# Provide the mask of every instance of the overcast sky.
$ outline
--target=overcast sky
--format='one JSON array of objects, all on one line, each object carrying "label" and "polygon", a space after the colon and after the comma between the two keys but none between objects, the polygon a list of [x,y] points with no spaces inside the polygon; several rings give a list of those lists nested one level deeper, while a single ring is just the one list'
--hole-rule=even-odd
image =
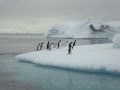
[{"label": "overcast sky", "polygon": [[[0,15],[1,19],[6,21],[6,17],[13,18],[15,17],[20,18],[24,17],[39,18],[39,21],[41,18],[44,22],[44,18],[48,25],[48,22],[52,22],[52,24],[53,26],[53,23],[57,23],[58,21],[71,20],[80,20],[81,18],[94,17],[94,18],[108,21],[113,20],[120,20],[120,0],[0,0]],[[46,20],[47,18],[48,20],[48,21]],[[4,19],[3,17],[4,15]],[[14,23],[14,20],[13,21]]]}]

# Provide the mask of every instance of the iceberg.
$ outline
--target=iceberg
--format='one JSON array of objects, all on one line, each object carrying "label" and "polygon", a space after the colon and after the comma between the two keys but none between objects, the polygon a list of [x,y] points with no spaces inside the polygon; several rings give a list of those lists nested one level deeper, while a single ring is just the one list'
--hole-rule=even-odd
[{"label": "iceberg", "polygon": [[[49,29],[46,35],[46,37],[52,37],[67,38],[109,38],[111,39],[116,32],[119,33],[120,33],[120,22],[110,22],[104,23],[104,22],[93,19],[85,19],[87,20],[83,20],[78,22],[66,22],[59,24],[54,25],[56,26],[51,27],[50,31]],[[92,24],[93,28],[91,28],[91,26]],[[101,27],[104,26],[103,28]],[[102,29],[104,30],[101,30]]]},{"label": "iceberg", "polygon": [[17,55],[16,57],[18,61],[22,61],[29,62],[39,65],[43,65],[47,66],[63,68],[69,69],[86,71],[93,72],[102,72],[115,73],[119,73],[120,75],[120,57],[119,52],[120,54],[120,49],[116,49],[112,47],[114,45],[112,44],[98,44],[94,45],[82,45],[74,47],[74,48],[71,55],[67,55],[67,52],[68,48],[66,47],[59,49],[54,49],[51,51],[47,50],[39,51],[35,51],[23,54]]}]

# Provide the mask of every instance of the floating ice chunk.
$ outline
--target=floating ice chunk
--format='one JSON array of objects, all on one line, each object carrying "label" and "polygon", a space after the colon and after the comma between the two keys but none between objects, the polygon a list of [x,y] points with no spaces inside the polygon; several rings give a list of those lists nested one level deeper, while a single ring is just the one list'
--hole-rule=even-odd
[{"label": "floating ice chunk", "polygon": [[113,47],[116,48],[120,48],[120,34],[115,34],[112,41],[113,41]]},{"label": "floating ice chunk", "polygon": [[42,51],[36,51],[19,55],[16,56],[17,59],[21,61],[31,62],[31,63],[48,66],[63,68],[78,70],[83,70],[91,72],[102,72],[119,73],[120,75],[120,57],[119,52],[120,54],[120,49],[116,49],[112,48],[112,44],[102,44],[98,45],[92,45],[76,46],[73,50],[71,55],[67,55],[67,50],[68,48],[55,49],[51,51],[44,50]]}]

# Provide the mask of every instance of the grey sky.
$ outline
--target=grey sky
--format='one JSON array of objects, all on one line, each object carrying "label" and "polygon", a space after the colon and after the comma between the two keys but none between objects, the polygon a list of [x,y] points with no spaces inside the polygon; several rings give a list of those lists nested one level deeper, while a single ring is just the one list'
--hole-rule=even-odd
[{"label": "grey sky", "polygon": [[76,20],[81,18],[92,17],[99,19],[106,20],[120,20],[120,14],[119,10],[120,6],[120,0],[0,0],[0,15],[1,17],[5,16],[14,17],[29,17],[50,18],[58,18],[64,20],[64,19],[67,20],[73,19],[71,20]]},{"label": "grey sky", "polygon": [[110,19],[120,19],[120,14],[119,10],[120,6],[120,0],[0,0],[0,15],[3,16],[3,15],[8,16],[36,16],[43,17],[41,16],[50,17],[57,17],[62,16],[69,17],[67,16],[74,17],[94,17]]}]

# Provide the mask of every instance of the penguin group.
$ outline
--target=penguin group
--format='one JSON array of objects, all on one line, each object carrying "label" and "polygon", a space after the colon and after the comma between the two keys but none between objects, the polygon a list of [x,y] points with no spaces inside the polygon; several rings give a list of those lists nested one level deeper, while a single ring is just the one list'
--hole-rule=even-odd
[{"label": "penguin group", "polygon": [[[58,44],[52,43],[50,43],[50,41],[47,42],[46,47],[47,50],[51,50],[52,45],[57,45],[55,46],[59,49],[61,45],[61,41],[62,42],[60,39],[57,43]],[[68,54],[71,54],[72,50],[74,47],[75,45],[76,47],[76,39],[73,43],[72,41],[68,43],[68,42],[67,40],[68,46]],[[37,51],[39,51],[43,49],[44,47],[42,46],[46,44],[43,42],[42,42],[38,44],[37,47]]]}]

